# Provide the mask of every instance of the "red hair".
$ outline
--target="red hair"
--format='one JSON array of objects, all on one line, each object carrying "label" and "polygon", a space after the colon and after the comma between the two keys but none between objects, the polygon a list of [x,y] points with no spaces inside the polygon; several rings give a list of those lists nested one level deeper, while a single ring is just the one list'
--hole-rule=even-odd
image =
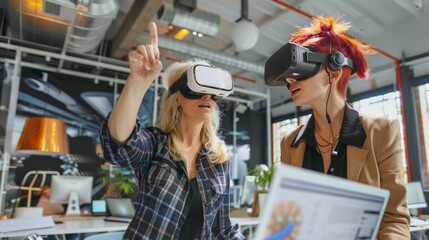
[{"label": "red hair", "polygon": [[[291,36],[290,42],[292,42],[304,46],[310,46],[314,48],[319,52],[325,53],[329,53],[335,50],[340,51],[345,56],[353,61],[355,71],[358,77],[365,80],[368,77],[369,69],[368,63],[366,57],[376,52],[368,45],[358,40],[347,35],[346,32],[350,27],[350,23],[346,22],[339,22],[340,18],[317,16],[319,17],[314,17],[310,26],[301,28]],[[338,90],[346,99],[346,91],[351,73],[351,68],[343,68],[343,74],[337,85]]]}]

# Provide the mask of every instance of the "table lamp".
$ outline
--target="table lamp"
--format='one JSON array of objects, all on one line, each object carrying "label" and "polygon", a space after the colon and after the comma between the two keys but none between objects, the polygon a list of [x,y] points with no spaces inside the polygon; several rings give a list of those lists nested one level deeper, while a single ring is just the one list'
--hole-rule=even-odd
[{"label": "table lamp", "polygon": [[69,154],[69,148],[68,139],[66,133],[66,127],[64,122],[60,120],[55,118],[39,117],[31,117],[26,120],[21,136],[17,145],[16,151],[35,155],[54,155]]},{"label": "table lamp", "polygon": [[[66,126],[64,122],[56,118],[40,117],[29,117],[26,121],[20,138],[16,148],[16,152],[25,153],[33,155],[56,155],[69,154],[69,148],[68,139],[66,133]],[[37,212],[37,214],[42,213],[43,209],[39,210],[35,209],[38,207],[30,207],[30,203],[32,191],[40,191],[42,186],[38,187],[34,185],[38,176],[37,172],[29,186],[8,186],[9,189],[28,190],[28,200],[26,209],[19,208],[20,212],[28,210],[28,213],[22,213],[23,216],[28,216],[30,212]]]}]

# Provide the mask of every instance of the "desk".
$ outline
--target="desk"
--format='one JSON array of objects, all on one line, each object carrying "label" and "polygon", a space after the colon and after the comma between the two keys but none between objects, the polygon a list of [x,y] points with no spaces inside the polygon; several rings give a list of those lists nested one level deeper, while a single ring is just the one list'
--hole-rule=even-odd
[{"label": "desk", "polygon": [[429,222],[427,225],[413,226],[410,227],[411,239],[414,240],[427,240],[428,238],[426,236],[426,230],[428,230],[429,228]]},{"label": "desk", "polygon": [[[427,223],[419,221],[417,221],[417,223],[421,223],[416,226],[412,226],[410,227],[411,239],[414,240],[425,240],[429,239],[426,236],[426,231],[429,230],[429,215],[420,215],[419,214],[418,219],[426,219],[426,221]],[[413,225],[413,216],[411,219],[411,225]]]},{"label": "desk", "polygon": [[55,227],[38,229],[28,230],[16,232],[0,233],[0,238],[15,237],[24,237],[32,234],[47,235],[60,235],[64,234],[85,233],[103,232],[116,231],[124,231],[128,228],[128,223],[114,222],[104,221],[103,218],[84,218],[82,219],[64,219],[62,223],[55,224]]}]

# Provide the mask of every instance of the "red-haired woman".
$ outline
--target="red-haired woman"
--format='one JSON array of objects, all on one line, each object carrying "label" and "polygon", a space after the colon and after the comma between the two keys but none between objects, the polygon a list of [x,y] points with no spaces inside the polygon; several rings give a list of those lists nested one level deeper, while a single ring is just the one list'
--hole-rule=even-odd
[{"label": "red-haired woman", "polygon": [[302,47],[312,52],[324,53],[321,58],[316,58],[312,60],[319,63],[308,75],[297,77],[292,74],[282,77],[286,82],[295,105],[299,106],[306,105],[311,106],[313,113],[308,122],[285,136],[281,144],[281,162],[341,177],[354,181],[390,190],[390,197],[378,234],[378,239],[410,239],[409,225],[410,219],[406,201],[406,188],[402,163],[402,151],[400,141],[400,127],[397,120],[391,120],[381,117],[371,117],[361,115],[346,103],[346,91],[348,83],[352,74],[356,73],[359,78],[363,79],[367,77],[368,67],[366,56],[372,53],[371,47],[345,34],[349,28],[349,24],[332,17],[318,17],[313,19],[312,24],[308,27],[302,28],[292,35],[289,44]]}]

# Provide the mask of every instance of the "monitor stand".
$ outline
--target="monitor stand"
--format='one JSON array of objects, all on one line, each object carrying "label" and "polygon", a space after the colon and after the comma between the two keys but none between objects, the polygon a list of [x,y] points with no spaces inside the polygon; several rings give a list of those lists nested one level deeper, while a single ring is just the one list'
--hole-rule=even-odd
[{"label": "monitor stand", "polygon": [[65,214],[66,215],[80,215],[80,207],[79,203],[78,194],[76,191],[71,191],[73,192],[70,192],[69,200],[67,210]]}]

